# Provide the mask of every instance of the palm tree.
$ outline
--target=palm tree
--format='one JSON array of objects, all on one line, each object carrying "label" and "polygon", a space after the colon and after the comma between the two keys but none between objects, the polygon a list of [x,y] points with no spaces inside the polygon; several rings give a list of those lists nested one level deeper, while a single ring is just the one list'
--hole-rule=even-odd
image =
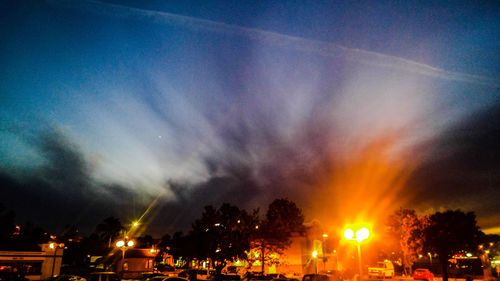
[{"label": "palm tree", "polygon": [[119,237],[122,231],[126,230],[125,229],[122,225],[119,219],[111,216],[103,220],[103,222],[97,225],[96,229],[96,233],[99,234],[100,238],[103,240],[108,241],[108,248],[111,248],[111,245],[112,241]]}]

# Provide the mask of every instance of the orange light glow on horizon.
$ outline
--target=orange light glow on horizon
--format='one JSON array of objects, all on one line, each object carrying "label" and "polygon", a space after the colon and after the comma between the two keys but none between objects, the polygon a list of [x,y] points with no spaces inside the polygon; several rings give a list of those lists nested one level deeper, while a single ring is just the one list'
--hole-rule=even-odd
[{"label": "orange light glow on horizon", "polygon": [[[373,229],[380,222],[385,220],[392,211],[402,206],[411,199],[414,194],[407,185],[409,177],[419,163],[419,159],[414,152],[401,146],[401,132],[395,132],[368,142],[353,143],[351,152],[335,156],[336,162],[328,169],[332,172],[327,176],[319,179],[317,191],[310,199],[315,204],[310,204],[309,208],[305,210],[307,217],[319,219],[327,232],[338,232],[343,231],[345,226],[352,222],[360,221],[369,222],[368,228]],[[362,227],[354,227],[353,229],[359,229]]]}]

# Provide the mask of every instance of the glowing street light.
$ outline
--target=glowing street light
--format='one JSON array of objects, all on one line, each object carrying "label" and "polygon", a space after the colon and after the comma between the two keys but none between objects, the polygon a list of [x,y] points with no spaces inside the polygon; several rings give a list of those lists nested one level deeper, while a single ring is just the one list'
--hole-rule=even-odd
[{"label": "glowing street light", "polygon": [[348,240],[352,240],[354,236],[354,231],[351,229],[346,229],[344,232],[344,237]]},{"label": "glowing street light", "polygon": [[312,252],[312,258],[314,259],[315,273],[316,275],[317,273],[317,259],[318,253],[316,250]]},{"label": "glowing street light", "polygon": [[[135,244],[133,240],[129,240],[127,235],[124,240],[120,240],[115,243],[116,247],[120,249],[122,252],[122,260],[121,258],[122,265],[121,263],[122,268],[122,272],[124,271],[123,267],[125,260],[124,261],[125,252],[127,249],[128,248],[133,247]],[[123,273],[122,274],[123,276]]]},{"label": "glowing street light", "polygon": [[134,221],[132,224],[133,227],[135,227],[139,226],[139,222],[138,221]]},{"label": "glowing street light", "polygon": [[368,238],[369,236],[369,230],[366,228],[360,228],[356,233],[356,240],[360,243],[364,240]]},{"label": "glowing street light", "polygon": [[354,240],[358,242],[357,244],[358,252],[358,261],[359,267],[360,281],[362,278],[362,268],[361,247],[361,242],[369,237],[370,233],[368,229],[364,227],[355,232],[351,229],[350,228],[345,230],[344,233],[344,237],[348,240]]}]

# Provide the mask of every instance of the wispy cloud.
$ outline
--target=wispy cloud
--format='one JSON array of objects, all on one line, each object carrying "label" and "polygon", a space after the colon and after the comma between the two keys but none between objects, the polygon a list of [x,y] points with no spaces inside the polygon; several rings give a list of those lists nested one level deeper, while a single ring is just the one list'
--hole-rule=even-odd
[{"label": "wispy cloud", "polygon": [[500,80],[494,78],[450,71],[400,57],[365,50],[348,48],[337,44],[282,34],[270,31],[233,25],[214,21],[158,11],[147,10],[90,0],[79,1],[61,0],[47,0],[48,2],[68,8],[79,8],[95,14],[103,15],[108,17],[140,19],[161,24],[184,27],[196,31],[203,31],[220,33],[248,38],[268,45],[287,48],[334,58],[340,58],[368,65],[387,68],[398,71],[449,80],[489,86],[495,88],[500,88]]}]

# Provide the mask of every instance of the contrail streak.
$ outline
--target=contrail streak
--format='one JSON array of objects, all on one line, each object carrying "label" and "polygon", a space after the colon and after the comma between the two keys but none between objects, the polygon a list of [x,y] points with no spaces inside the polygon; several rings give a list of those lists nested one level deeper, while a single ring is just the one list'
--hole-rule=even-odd
[{"label": "contrail streak", "polygon": [[495,88],[500,88],[500,80],[488,77],[450,71],[403,58],[365,50],[348,48],[340,45],[317,40],[307,39],[254,28],[245,27],[164,12],[148,10],[90,0],[84,1],[60,0],[46,0],[50,3],[73,9],[78,6],[96,14],[121,18],[130,18],[137,19],[138,16],[156,23],[184,27],[196,31],[205,31],[240,36],[274,46],[279,46],[316,54],[327,57],[337,57],[364,64],[387,68],[447,80],[456,81],[489,86]]}]

